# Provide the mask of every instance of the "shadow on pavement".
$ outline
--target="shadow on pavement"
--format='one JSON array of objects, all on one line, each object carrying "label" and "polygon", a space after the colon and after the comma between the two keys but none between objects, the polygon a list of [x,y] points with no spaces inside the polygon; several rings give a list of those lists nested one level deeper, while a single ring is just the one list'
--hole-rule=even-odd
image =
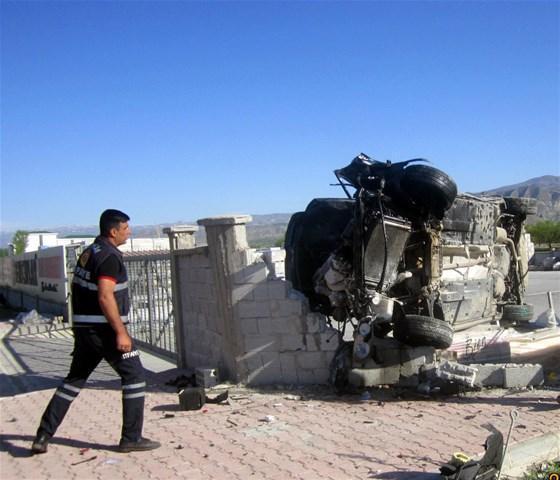
[{"label": "shadow on pavement", "polygon": [[[9,453],[12,457],[19,458],[32,456],[30,449],[34,436],[30,435],[0,434],[0,451]],[[83,449],[102,450],[114,452],[118,452],[117,445],[107,445],[59,437],[55,437],[50,440],[49,444],[53,444],[67,446],[78,449]],[[21,441],[28,442],[29,447],[23,447],[12,444],[13,441]]]},{"label": "shadow on pavement", "polygon": [[368,477],[373,479],[394,480],[440,480],[441,476],[436,473],[423,472],[405,471],[400,471],[394,472],[376,473],[372,472]]}]

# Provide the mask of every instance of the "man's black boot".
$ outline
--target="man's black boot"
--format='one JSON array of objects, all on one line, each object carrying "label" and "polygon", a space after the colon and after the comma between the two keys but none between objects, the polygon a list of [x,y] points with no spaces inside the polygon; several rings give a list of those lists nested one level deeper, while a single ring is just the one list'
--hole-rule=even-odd
[{"label": "man's black boot", "polygon": [[50,441],[50,436],[44,433],[38,433],[33,442],[31,448],[32,454],[42,454],[47,452],[48,445],[49,439]]},{"label": "man's black boot", "polygon": [[159,442],[150,440],[146,438],[141,437],[138,441],[130,441],[122,439],[119,444],[118,451],[122,453],[126,453],[136,451],[146,451],[156,449],[162,445]]}]

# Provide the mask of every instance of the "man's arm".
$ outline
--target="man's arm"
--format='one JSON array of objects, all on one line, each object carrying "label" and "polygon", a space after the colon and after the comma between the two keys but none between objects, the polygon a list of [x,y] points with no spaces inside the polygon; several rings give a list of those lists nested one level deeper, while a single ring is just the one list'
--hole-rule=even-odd
[{"label": "man's arm", "polygon": [[132,348],[132,341],[125,326],[122,321],[114,294],[114,291],[116,283],[112,279],[102,278],[98,282],[98,298],[99,304],[108,322],[116,333],[117,350],[124,352],[130,352]]}]

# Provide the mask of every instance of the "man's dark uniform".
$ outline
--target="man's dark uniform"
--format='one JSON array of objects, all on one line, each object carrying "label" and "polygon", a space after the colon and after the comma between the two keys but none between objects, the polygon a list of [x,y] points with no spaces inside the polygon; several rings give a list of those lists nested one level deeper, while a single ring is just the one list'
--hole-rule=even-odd
[{"label": "man's dark uniform", "polygon": [[42,417],[38,432],[52,437],[66,414],[72,402],[76,398],[87,379],[103,358],[107,361],[121,377],[123,412],[122,440],[136,442],[141,438],[143,422],[144,399],[146,386],[144,372],[138,353],[133,344],[131,352],[123,353],[117,350],[116,334],[104,315],[99,304],[98,295],[98,283],[101,278],[108,278],[115,282],[114,294],[123,323],[127,323],[127,316],[129,311],[128,278],[121,252],[104,237],[100,235],[80,256],[75,271],[72,285],[73,329],[75,339],[72,363],[69,374],[55,393]]}]

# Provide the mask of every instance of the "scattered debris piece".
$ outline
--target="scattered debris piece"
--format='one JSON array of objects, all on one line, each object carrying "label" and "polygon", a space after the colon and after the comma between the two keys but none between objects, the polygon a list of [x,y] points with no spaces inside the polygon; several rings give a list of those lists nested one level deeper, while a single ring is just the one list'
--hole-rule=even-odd
[{"label": "scattered debris piece", "polygon": [[278,408],[283,406],[283,404],[281,403],[274,403],[273,406],[274,407]]},{"label": "scattered debris piece", "polygon": [[197,387],[187,387],[179,391],[179,404],[183,410],[198,410],[204,406],[206,399],[205,393],[203,388]]},{"label": "scattered debris piece", "polygon": [[207,396],[205,398],[206,403],[215,404],[219,404],[225,402],[227,402],[229,398],[229,392],[227,389],[226,391],[219,394],[215,397],[211,397]]},{"label": "scattered debris piece", "polygon": [[238,424],[232,420],[228,418],[226,421],[234,426],[238,426]]},{"label": "scattered debris piece", "polygon": [[466,420],[471,420],[477,417],[475,416],[477,415],[468,415],[463,418]]},{"label": "scattered debris piece", "polygon": [[103,462],[104,464],[113,465],[119,464],[121,461],[121,460],[113,458],[109,458]]},{"label": "scattered debris piece", "polygon": [[165,413],[163,417],[162,418],[166,419],[175,417],[175,415],[171,413]]},{"label": "scattered debris piece", "polygon": [[260,419],[259,420],[259,421],[268,423],[272,423],[272,422],[276,421],[276,417],[272,415],[266,415],[266,416]]},{"label": "scattered debris piece", "polygon": [[185,448],[180,444],[176,446],[175,449],[179,450]]},{"label": "scattered debris piece", "polygon": [[298,401],[302,399],[303,398],[299,395],[298,395],[289,394],[284,396],[284,399],[289,400]]},{"label": "scattered debris piece", "polygon": [[[82,460],[71,464],[71,466],[74,466],[82,464],[97,459],[97,456],[92,456],[92,457],[85,459]],[[106,461],[105,463],[107,463]]]},{"label": "scattered debris piece", "polygon": [[8,419],[8,423],[12,423],[17,422],[17,418],[13,417],[9,420]]},{"label": "scattered debris piece", "polygon": [[89,448],[83,448],[79,450],[79,454],[82,455],[83,455],[91,449]]}]

